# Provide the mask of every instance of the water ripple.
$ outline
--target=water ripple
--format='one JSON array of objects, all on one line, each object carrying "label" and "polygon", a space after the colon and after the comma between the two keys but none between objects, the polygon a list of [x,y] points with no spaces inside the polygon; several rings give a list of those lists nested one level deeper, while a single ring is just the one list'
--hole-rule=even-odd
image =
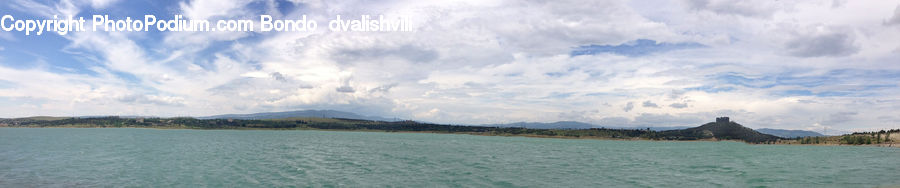
[{"label": "water ripple", "polygon": [[294,187],[628,187],[868,187],[900,184],[900,151],[896,148],[751,145],[731,142],[668,142],[553,139],[436,134],[306,131],[166,130],[142,129],[34,129],[0,128],[0,187]]}]

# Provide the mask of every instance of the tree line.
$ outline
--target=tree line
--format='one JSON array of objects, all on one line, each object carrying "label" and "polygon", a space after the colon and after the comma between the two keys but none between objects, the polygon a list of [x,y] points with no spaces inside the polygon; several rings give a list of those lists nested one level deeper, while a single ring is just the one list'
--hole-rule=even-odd
[{"label": "tree line", "polygon": [[533,129],[517,127],[498,127],[451,125],[427,123],[411,121],[398,121],[392,122],[334,118],[314,121],[298,119],[268,120],[216,119],[199,119],[187,117],[165,118],[125,118],[114,116],[107,117],[69,118],[54,120],[39,120],[23,118],[17,119],[0,119],[0,126],[25,127],[135,127],[158,128],[232,129],[250,128],[271,129],[313,129],[336,130],[376,130],[390,132],[399,132],[403,131],[420,132],[458,133],[489,135],[526,135],[556,137],[570,137],[579,138],[584,137],[624,139],[631,139],[635,138],[655,140],[687,140],[712,139],[740,140],[751,143],[773,143],[780,138],[769,135],[762,134],[737,124],[731,125],[721,125],[709,124],[699,127],[680,130],[660,131],[655,131],[648,129],[614,129],[602,128],[580,129]]}]

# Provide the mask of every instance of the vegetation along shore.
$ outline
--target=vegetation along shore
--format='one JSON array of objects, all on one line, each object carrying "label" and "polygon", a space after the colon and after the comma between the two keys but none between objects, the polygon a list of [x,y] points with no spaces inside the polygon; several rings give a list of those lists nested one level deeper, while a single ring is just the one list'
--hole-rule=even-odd
[{"label": "vegetation along shore", "polygon": [[338,118],[316,118],[310,117],[254,120],[240,119],[199,119],[186,117],[170,118],[129,118],[110,116],[81,118],[75,117],[39,117],[0,119],[0,127],[29,127],[33,128],[46,127],[107,128],[219,129],[270,129],[370,131],[397,132],[449,133],[494,136],[516,136],[562,138],[610,139],[631,140],[671,140],[678,141],[701,140],[732,140],[755,144],[821,145],[859,145],[900,147],[900,129],[885,130],[874,132],[860,132],[838,136],[829,136],[786,138],[761,133],[731,121],[726,117],[718,118],[716,122],[707,123],[697,127],[683,129],[659,131],[647,129],[617,129],[601,128],[579,129],[533,129],[517,127],[500,127],[449,125],[417,122],[413,121],[380,121]]}]

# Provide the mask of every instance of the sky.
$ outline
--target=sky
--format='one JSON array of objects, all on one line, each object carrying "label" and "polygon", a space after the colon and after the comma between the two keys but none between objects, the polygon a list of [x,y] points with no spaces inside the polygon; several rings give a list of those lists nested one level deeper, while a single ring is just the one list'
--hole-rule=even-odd
[{"label": "sky", "polygon": [[411,17],[413,32],[334,32],[323,29],[311,32],[80,32],[26,36],[19,32],[0,31],[0,117],[119,115],[161,116],[166,117],[320,109],[347,111],[360,114],[450,124],[482,124],[528,122],[580,121],[602,126],[696,126],[722,115],[751,128],[773,128],[840,132],[900,128],[900,0],[741,1],[717,0],[504,1],[500,0],[432,1],[399,0],[381,1],[250,0],[60,0],[10,0],[0,5],[0,13],[23,18],[45,19],[57,15],[89,16],[93,14],[107,14],[114,18],[141,17],[148,13],[167,20],[178,14],[190,19],[256,19],[264,13],[278,19],[298,19],[303,15],[323,21],[336,16],[373,15]]}]

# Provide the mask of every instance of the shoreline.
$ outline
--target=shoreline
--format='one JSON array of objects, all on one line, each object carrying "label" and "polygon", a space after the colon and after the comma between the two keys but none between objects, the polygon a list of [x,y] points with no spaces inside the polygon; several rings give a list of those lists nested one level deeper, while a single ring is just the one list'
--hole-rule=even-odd
[{"label": "shoreline", "polygon": [[750,143],[740,140],[701,139],[695,140],[658,140],[634,137],[632,138],[614,138],[586,136],[579,137],[567,136],[554,136],[527,134],[493,134],[482,132],[447,132],[425,131],[388,131],[368,129],[328,129],[306,128],[208,128],[178,127],[119,127],[63,126],[29,127],[18,127],[0,126],[0,128],[111,128],[115,129],[122,128],[145,129],[168,130],[258,130],[283,131],[323,131],[346,132],[371,132],[394,133],[414,133],[445,134],[458,134],[478,136],[522,137],[550,139],[572,139],[595,140],[628,141],[643,141],[666,142],[735,142],[753,145],[778,145],[801,146],[857,146],[880,147],[900,148],[900,144],[895,143],[865,144],[861,145],[841,144],[804,144],[788,143],[758,144]]}]

